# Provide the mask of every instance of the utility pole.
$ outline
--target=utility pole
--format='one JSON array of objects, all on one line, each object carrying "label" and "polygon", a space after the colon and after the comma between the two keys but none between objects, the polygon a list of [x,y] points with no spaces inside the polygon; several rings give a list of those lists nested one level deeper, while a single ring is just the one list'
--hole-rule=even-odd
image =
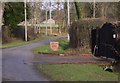
[{"label": "utility pole", "polygon": [[67,12],[68,16],[68,27],[70,24],[70,9],[69,4],[70,6],[69,1],[70,0],[68,0],[67,5],[68,14]]},{"label": "utility pole", "polygon": [[24,23],[25,27],[25,41],[29,40],[27,38],[27,20],[26,7],[26,0],[25,0],[24,5],[25,10],[24,8],[25,16],[25,25]]},{"label": "utility pole", "polygon": [[95,0],[94,0],[93,5],[93,18],[95,18],[95,14],[96,8],[95,7],[96,3],[95,5]]},{"label": "utility pole", "polygon": [[[67,0],[67,8],[68,20],[67,25],[68,23],[68,29],[70,25],[70,9],[69,4],[70,6],[69,1],[70,0]],[[70,40],[69,33],[68,35],[68,42]]]},{"label": "utility pole", "polygon": [[[49,10],[50,17],[50,21],[51,19],[51,12],[52,14],[51,7],[51,0],[50,1],[50,12]],[[50,34],[52,34],[52,28],[50,23]]]},{"label": "utility pole", "polygon": [[[2,21],[4,8],[3,5],[5,3],[1,2],[0,3],[0,35],[2,36]],[[2,50],[0,50],[0,55],[1,53],[0,58],[0,82],[2,83]],[[2,45],[2,41],[0,41],[1,46]],[[0,40],[2,40],[2,38],[1,36]]]},{"label": "utility pole", "polygon": [[5,4],[2,2],[0,2],[0,33],[2,29],[2,21],[4,8],[3,5]]},{"label": "utility pole", "polygon": [[47,12],[48,12],[46,8],[46,37],[48,35],[47,30],[48,32],[47,27]]},{"label": "utility pole", "polygon": [[50,1],[50,14],[49,12],[50,16],[50,20],[51,18],[51,12],[52,14],[51,7],[51,0]]}]

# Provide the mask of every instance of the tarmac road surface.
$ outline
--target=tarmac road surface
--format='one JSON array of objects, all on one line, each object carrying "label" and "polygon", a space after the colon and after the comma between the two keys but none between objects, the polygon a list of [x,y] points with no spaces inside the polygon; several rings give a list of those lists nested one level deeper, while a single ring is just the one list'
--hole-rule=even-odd
[{"label": "tarmac road surface", "polygon": [[32,62],[34,55],[32,52],[32,49],[37,47],[40,46],[47,44],[51,41],[54,41],[58,39],[59,38],[50,38],[48,39],[47,39],[40,41],[35,42],[22,46],[15,47],[3,49],[2,52],[2,71],[3,69],[2,74],[3,72],[2,77],[4,82],[4,80],[17,81],[47,81],[49,80],[40,73],[38,74],[39,73],[35,70],[33,65]]}]

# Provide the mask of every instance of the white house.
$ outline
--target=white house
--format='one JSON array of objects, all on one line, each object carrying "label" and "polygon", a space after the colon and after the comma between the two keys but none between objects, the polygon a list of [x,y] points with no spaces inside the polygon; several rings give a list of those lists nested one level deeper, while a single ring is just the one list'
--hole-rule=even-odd
[{"label": "white house", "polygon": [[41,23],[45,24],[55,24],[55,20],[51,19],[48,19],[46,22],[46,20]]}]

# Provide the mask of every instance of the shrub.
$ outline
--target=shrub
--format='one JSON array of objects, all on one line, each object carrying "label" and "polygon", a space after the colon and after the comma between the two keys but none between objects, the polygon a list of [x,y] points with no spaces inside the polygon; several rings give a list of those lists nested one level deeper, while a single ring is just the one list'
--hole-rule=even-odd
[{"label": "shrub", "polygon": [[2,25],[2,43],[7,43],[11,41],[10,34],[10,32],[9,27],[4,25],[3,27]]},{"label": "shrub", "polygon": [[90,47],[90,43],[91,33],[91,29],[98,27],[100,27],[105,21],[102,19],[97,18],[95,19],[80,19],[79,21],[75,22],[72,23],[69,30],[70,40],[69,45],[72,49],[73,48],[86,47],[84,48]]},{"label": "shrub", "polygon": [[101,27],[103,23],[104,24],[106,21],[106,20],[98,18],[84,18],[86,19],[81,19],[78,21],[72,23],[69,29],[70,40],[69,45],[70,48],[77,48],[78,49],[80,53],[86,52],[87,53],[91,53],[91,33],[92,29],[95,29]]},{"label": "shrub", "polygon": [[[92,29],[101,28],[103,24],[107,22],[111,22],[112,23],[116,21],[112,20],[104,19],[96,18],[92,19],[94,18],[87,18],[85,19],[81,19],[78,21],[72,23],[69,29],[70,40],[69,45],[70,48],[76,48],[80,49],[80,51],[82,51],[87,50],[85,49],[91,50],[91,33]],[[116,45],[115,49],[116,47],[116,50],[118,50],[120,54],[120,22],[117,26],[119,27],[116,29],[116,33],[118,33],[119,38],[117,40]],[[84,50],[81,50],[82,48]]]},{"label": "shrub", "polygon": [[[25,30],[24,26],[18,26],[14,29],[14,33],[15,37],[20,39],[25,40]],[[32,40],[35,39],[34,29],[33,28],[28,26],[27,29],[28,34],[27,32],[28,35],[28,40]]]}]

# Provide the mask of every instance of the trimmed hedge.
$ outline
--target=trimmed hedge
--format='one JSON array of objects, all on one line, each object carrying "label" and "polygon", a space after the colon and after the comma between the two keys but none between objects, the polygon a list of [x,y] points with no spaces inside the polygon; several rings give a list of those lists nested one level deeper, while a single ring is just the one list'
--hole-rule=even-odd
[{"label": "trimmed hedge", "polygon": [[11,41],[10,35],[10,31],[8,26],[3,25],[2,28],[2,43],[7,43]]},{"label": "trimmed hedge", "polygon": [[90,48],[90,46],[91,40],[90,42],[91,34],[91,30],[95,28],[100,27],[104,22],[105,24],[105,21],[101,19],[97,18],[95,19],[80,19],[79,21],[75,22],[72,23],[69,29],[69,33],[70,37],[69,47],[74,48],[79,48],[83,47],[86,48]]},{"label": "trimmed hedge", "polygon": [[[69,34],[70,38],[69,47],[72,48],[79,48],[77,49],[81,50],[81,52],[85,50],[89,50],[90,52],[91,48],[91,31],[92,29],[101,28],[104,23],[109,22],[114,23],[114,21],[107,20],[96,18],[97,19],[93,18],[95,19],[91,18],[87,18],[89,19],[81,19],[78,21],[72,23],[69,29]],[[116,43],[116,51],[117,49],[120,54],[120,23],[116,25],[119,27],[117,28],[116,33],[118,33],[119,37]]]},{"label": "trimmed hedge", "polygon": [[[20,39],[25,40],[25,30],[24,26],[17,26],[14,30],[14,35],[15,37]],[[28,40],[32,40],[36,38],[35,37],[34,28],[28,26],[27,29],[28,36]]]}]

